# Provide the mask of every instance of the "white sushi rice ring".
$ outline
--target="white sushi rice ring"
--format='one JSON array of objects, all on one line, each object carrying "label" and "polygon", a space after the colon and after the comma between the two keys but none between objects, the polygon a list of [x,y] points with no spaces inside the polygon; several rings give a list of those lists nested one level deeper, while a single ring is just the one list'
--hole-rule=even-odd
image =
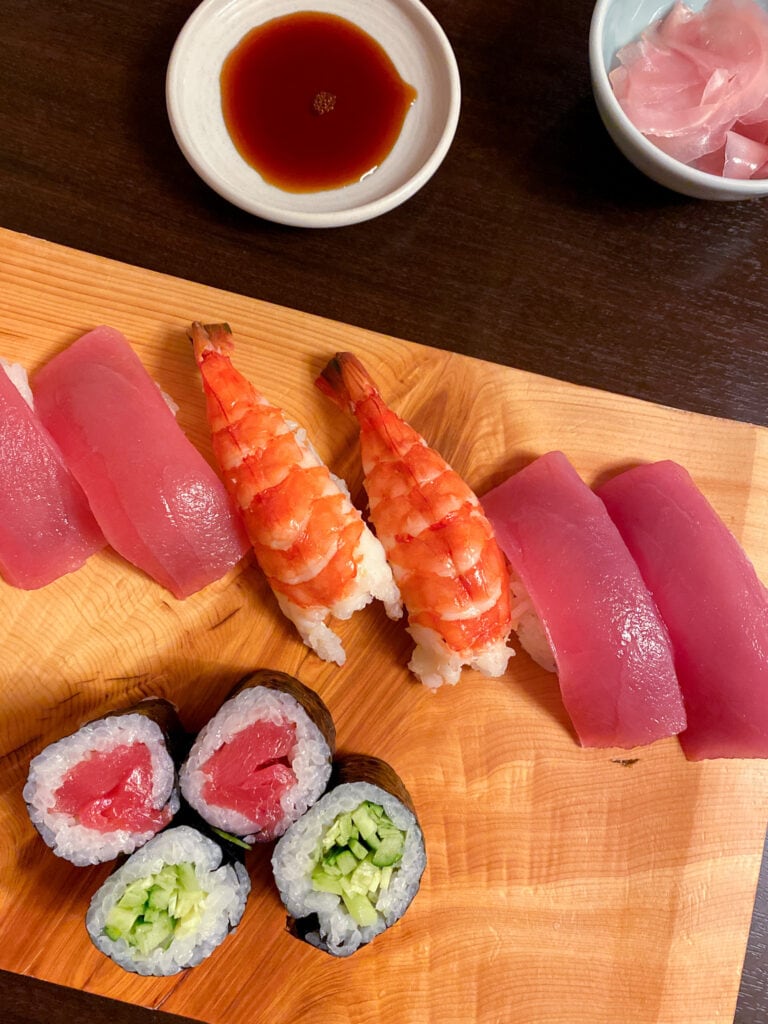
[{"label": "white sushi rice ring", "polygon": [[[218,845],[189,826],[180,826],[165,831],[152,839],[109,877],[92,898],[86,917],[86,928],[96,947],[125,969],[142,975],[167,976],[196,965],[209,956],[239,922],[243,914],[250,889],[250,878],[242,864],[222,865],[222,852]],[[126,888],[133,882],[159,873],[166,864],[193,863],[199,887],[207,894],[201,905],[201,920],[195,932],[174,939],[168,949],[155,949],[147,956],[121,938],[112,941],[104,932],[107,916]]]},{"label": "white sushi rice ring", "polygon": [[175,789],[175,767],[165,745],[165,737],[159,725],[143,713],[110,716],[87,724],[76,732],[49,745],[31,761],[28,777],[23,793],[31,820],[54,853],[78,866],[97,864],[134,851],[155,835],[156,829],[137,833],[122,829],[104,832],[82,825],[71,814],[53,811],[56,790],[62,785],[67,772],[92,752],[107,752],[118,746],[143,742],[150,754],[152,773],[152,787],[148,802],[153,809],[159,810],[169,803],[172,816],[179,809],[179,797]]},{"label": "white sushi rice ring", "polygon": [[[416,895],[426,863],[424,840],[416,818],[400,801],[385,790],[371,783],[343,783],[321,798],[277,843],[272,859],[274,878],[288,913],[297,920],[316,913],[320,929],[305,935],[307,941],[338,956],[348,956],[400,919]],[[339,814],[354,811],[364,800],[382,805],[394,825],[406,833],[402,858],[395,868],[388,886],[373,903],[379,914],[378,920],[370,926],[358,926],[337,894],[314,890],[311,875],[324,833]]]},{"label": "white sushi rice ring", "polygon": [[282,724],[287,720],[296,726],[296,742],[288,757],[297,782],[281,796],[282,817],[272,832],[272,836],[282,835],[290,824],[303,814],[325,790],[330,776],[332,753],[322,733],[298,701],[288,693],[266,687],[256,686],[242,691],[224,704],[200,732],[180,773],[181,791],[188,802],[210,825],[253,841],[261,830],[259,823],[235,810],[210,803],[203,797],[203,789],[208,779],[202,768],[216,751],[246,728],[258,722]]}]

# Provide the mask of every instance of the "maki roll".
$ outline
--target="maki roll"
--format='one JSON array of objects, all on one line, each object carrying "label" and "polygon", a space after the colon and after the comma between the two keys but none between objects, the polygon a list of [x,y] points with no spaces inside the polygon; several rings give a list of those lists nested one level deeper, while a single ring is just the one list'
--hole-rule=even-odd
[{"label": "maki roll", "polygon": [[330,790],[277,842],[272,858],[273,874],[284,904],[290,915],[288,923],[290,933],[335,956],[348,956],[400,919],[417,893],[426,862],[424,841],[408,791],[392,768],[377,758],[353,755],[336,762]]},{"label": "maki roll", "polygon": [[92,898],[86,918],[86,928],[95,946],[125,970],[143,975],[166,976],[199,964],[211,954],[237,925],[242,917],[250,887],[249,875],[241,862],[225,863],[221,846],[194,828],[185,825],[169,829],[149,841],[110,876]]},{"label": "maki roll", "polygon": [[32,760],[23,794],[31,821],[55,854],[81,866],[103,862],[134,851],[167,825],[180,806],[173,751],[178,744],[181,731],[173,704],[161,698],[149,698],[131,707],[110,713],[81,727],[74,733],[49,745]]},{"label": "maki roll", "polygon": [[336,731],[329,711],[318,695],[289,674],[261,669],[246,677],[199,734],[179,774],[183,797],[209,825],[250,841],[267,841],[283,834],[323,793],[330,778]]}]

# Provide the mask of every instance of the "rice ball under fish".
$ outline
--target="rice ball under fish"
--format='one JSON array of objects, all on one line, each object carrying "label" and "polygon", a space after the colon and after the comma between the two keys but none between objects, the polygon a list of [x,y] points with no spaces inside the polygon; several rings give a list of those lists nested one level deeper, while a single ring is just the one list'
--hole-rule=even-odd
[{"label": "rice ball under fish", "polygon": [[503,675],[513,651],[507,644],[511,630],[509,578],[506,562],[478,499],[470,487],[427,441],[388,406],[362,362],[350,352],[339,352],[329,362],[315,383],[321,391],[358,420],[365,487],[370,505],[370,517],[387,556],[408,613],[408,630],[416,644],[408,668],[430,689],[458,683],[464,665],[492,678]]},{"label": "rice ball under fish", "polygon": [[329,471],[306,436],[306,432],[269,401],[233,367],[230,356],[235,346],[227,324],[205,325],[193,323],[189,331],[204,387],[213,448],[227,488],[240,510],[258,562],[284,614],[291,620],[304,642],[321,658],[342,665],[347,658],[340,639],[328,623],[331,618],[345,620],[375,599],[382,600],[391,619],[402,615],[401,597],[382,547],[351,501],[347,485]]}]

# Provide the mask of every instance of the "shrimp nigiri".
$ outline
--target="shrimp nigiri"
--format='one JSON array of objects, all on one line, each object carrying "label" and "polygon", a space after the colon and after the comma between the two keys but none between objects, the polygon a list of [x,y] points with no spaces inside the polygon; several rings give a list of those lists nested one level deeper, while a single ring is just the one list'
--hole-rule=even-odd
[{"label": "shrimp nigiri", "polygon": [[195,322],[189,332],[203,381],[214,451],[228,489],[240,509],[255,554],[283,612],[296,627],[303,641],[323,659],[343,664],[346,656],[339,638],[326,623],[329,618],[346,619],[375,598],[382,600],[390,617],[397,618],[402,614],[400,595],[382,547],[351,502],[346,485],[329,471],[306,438],[305,431],[287,418],[283,411],[272,404],[232,366],[230,354],[235,347],[227,324],[204,326]]},{"label": "shrimp nigiri", "polygon": [[507,645],[511,624],[508,566],[475,494],[441,456],[427,446],[423,438],[388,407],[361,362],[352,353],[340,353],[331,360],[316,383],[320,390],[355,415],[359,423],[364,474],[372,522],[385,550],[408,612],[408,630],[417,644],[408,667],[430,689],[457,682],[465,664],[488,676],[502,676],[513,652]]}]

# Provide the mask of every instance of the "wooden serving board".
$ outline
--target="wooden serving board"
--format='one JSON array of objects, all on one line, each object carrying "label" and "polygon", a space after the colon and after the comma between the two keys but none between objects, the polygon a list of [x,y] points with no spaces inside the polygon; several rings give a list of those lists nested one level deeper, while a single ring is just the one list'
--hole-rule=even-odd
[{"label": "wooden serving board", "polygon": [[[221,581],[181,603],[108,550],[92,557],[83,569],[36,593],[0,586],[0,884],[0,968],[218,1024],[502,1022],[506,1024],[713,1024],[732,1020],[768,812],[768,762],[686,762],[675,739],[632,751],[579,749],[553,678],[519,652],[503,679],[485,680],[467,670],[459,685],[430,695],[405,670],[411,645],[404,628],[371,606],[340,627],[350,657],[342,670],[307,652],[278,611],[257,569],[247,561]],[[335,960],[289,937],[269,869],[269,847],[248,855],[254,891],[238,931],[202,966],[169,979],[145,979],[123,972],[91,947],[82,921],[90,898],[110,867],[78,869],[50,854],[24,813],[22,789],[31,756],[90,717],[154,693],[172,699],[190,731],[201,727],[242,672],[262,665],[293,673],[320,693],[335,716],[341,750],[376,754],[391,762],[412,792],[425,833],[429,861],[419,894],[402,922],[345,962]],[[236,362],[267,394],[306,426],[322,455],[364,502],[355,427],[313,387],[315,377],[335,350],[350,349],[361,355],[393,405],[482,493],[540,453],[561,448],[590,484],[627,463],[671,457],[684,463],[749,553],[763,578],[768,577],[768,430],[712,419],[574,386],[375,334],[2,231],[0,235],[0,353],[33,370],[85,331],[106,322],[126,333],[151,375],[180,404],[180,425],[210,458],[202,392],[184,328],[194,319],[230,321],[238,342]]]}]

